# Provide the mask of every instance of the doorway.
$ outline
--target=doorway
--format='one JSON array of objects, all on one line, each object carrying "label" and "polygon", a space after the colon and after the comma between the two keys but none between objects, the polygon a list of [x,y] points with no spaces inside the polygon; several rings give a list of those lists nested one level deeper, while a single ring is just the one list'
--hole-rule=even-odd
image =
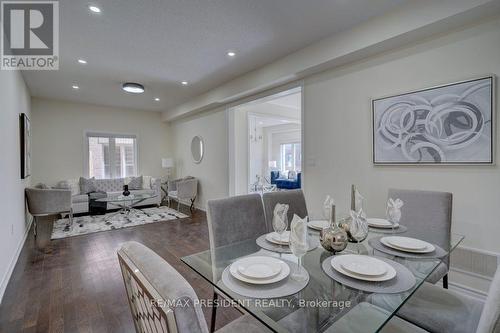
[{"label": "doorway", "polygon": [[302,185],[302,91],[301,86],[293,89],[285,91],[239,105],[228,110],[229,134],[229,173],[230,195],[237,195],[275,190],[300,189]]}]

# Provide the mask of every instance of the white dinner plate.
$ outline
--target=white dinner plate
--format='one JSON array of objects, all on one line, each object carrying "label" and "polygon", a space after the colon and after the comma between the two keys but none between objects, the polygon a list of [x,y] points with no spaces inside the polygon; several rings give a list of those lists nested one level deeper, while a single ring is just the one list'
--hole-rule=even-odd
[{"label": "white dinner plate", "polygon": [[418,253],[429,253],[434,251],[435,247],[431,244],[427,242],[417,239],[408,237],[394,236],[387,237],[381,237],[380,242],[384,245],[390,247],[394,249],[407,252]]},{"label": "white dinner plate", "polygon": [[343,255],[340,260],[340,264],[344,270],[348,271],[354,274],[375,277],[384,275],[387,271],[386,263],[378,259],[371,257],[363,255]]},{"label": "white dinner plate", "polygon": [[[396,270],[390,265],[380,260],[373,258],[371,258],[380,262],[381,263],[376,265],[381,265],[387,270],[384,274],[377,276],[372,276],[360,274],[355,273],[348,270],[343,267],[343,264],[347,264],[353,259],[348,256],[361,256],[359,255],[339,255],[333,257],[331,261],[332,267],[337,271],[347,276],[360,280],[368,281],[377,282],[387,281],[393,279],[396,275]],[[349,257],[347,258],[341,258],[343,257]]]},{"label": "white dinner plate", "polygon": [[311,220],[313,221],[309,221],[307,225],[308,225],[309,228],[321,231],[322,229],[327,228],[328,228],[330,224],[329,221],[325,220]]},{"label": "white dinner plate", "polygon": [[245,277],[253,279],[269,279],[279,274],[282,268],[280,264],[281,261],[271,257],[257,256],[253,256],[238,260],[238,264],[237,268],[239,274]]},{"label": "white dinner plate", "polygon": [[276,258],[264,257],[260,256],[259,258],[268,258],[273,259],[276,261],[275,265],[280,265],[280,272],[276,276],[269,278],[252,278],[244,276],[240,273],[238,268],[241,260],[246,260],[246,258],[243,258],[237,261],[230,265],[229,270],[232,276],[237,279],[245,283],[262,285],[267,284],[278,282],[286,278],[290,273],[290,267],[283,261]]},{"label": "white dinner plate", "polygon": [[[386,229],[390,229],[393,227],[391,223],[388,220],[379,218],[369,218],[368,217],[367,222],[370,227]],[[394,228],[398,228],[399,226],[399,224],[397,222],[394,226]]]},{"label": "white dinner plate", "polygon": [[268,233],[266,236],[266,240],[273,243],[281,245],[289,245],[290,231],[285,231],[281,236],[278,233],[274,232]]}]

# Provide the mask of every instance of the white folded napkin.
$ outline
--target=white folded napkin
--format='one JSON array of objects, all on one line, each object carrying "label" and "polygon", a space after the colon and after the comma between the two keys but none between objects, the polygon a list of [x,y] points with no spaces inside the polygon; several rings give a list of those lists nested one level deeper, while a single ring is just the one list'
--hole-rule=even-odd
[{"label": "white folded napkin", "polygon": [[331,219],[332,211],[332,207],[335,203],[333,198],[329,195],[328,194],[323,204],[323,211],[325,216],[323,217],[326,218],[329,222]]},{"label": "white folded napkin", "polygon": [[358,190],[357,187],[354,192],[354,206],[356,211],[362,210],[363,208],[363,204],[364,198]]},{"label": "white folded napkin", "polygon": [[285,204],[277,203],[275,206],[273,214],[273,227],[275,231],[280,230],[286,230],[287,226],[287,213],[289,209],[289,205]]},{"label": "white folded napkin", "polygon": [[307,249],[307,216],[303,219],[298,216],[294,214],[291,224],[290,237],[290,242],[292,246],[302,247]]},{"label": "white folded napkin", "polygon": [[401,199],[397,198],[398,199],[389,198],[387,204],[387,216],[390,222],[393,223],[399,223],[399,222],[401,218],[401,208],[404,204],[404,203]]}]

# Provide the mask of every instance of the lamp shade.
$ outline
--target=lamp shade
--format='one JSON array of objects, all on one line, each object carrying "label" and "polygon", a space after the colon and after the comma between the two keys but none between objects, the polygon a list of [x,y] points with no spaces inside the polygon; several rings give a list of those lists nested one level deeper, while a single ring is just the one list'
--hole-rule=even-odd
[{"label": "lamp shade", "polygon": [[174,162],[172,158],[161,158],[162,168],[173,168],[174,166]]}]

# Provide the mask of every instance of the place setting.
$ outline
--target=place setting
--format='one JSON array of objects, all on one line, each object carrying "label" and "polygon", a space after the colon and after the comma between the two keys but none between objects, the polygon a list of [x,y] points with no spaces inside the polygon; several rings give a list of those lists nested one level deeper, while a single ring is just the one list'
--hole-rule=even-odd
[{"label": "place setting", "polygon": [[[272,224],[274,231],[263,235],[257,238],[256,243],[262,248],[271,251],[281,253],[292,253],[290,246],[290,232],[288,229],[288,219],[287,215],[289,206],[285,204],[276,204],[274,211]],[[313,250],[319,246],[319,240],[308,236],[307,241],[307,251]],[[307,217],[303,220],[307,221]],[[308,225],[306,221],[305,225]]]},{"label": "place setting", "polygon": [[441,258],[449,254],[443,249],[436,245],[416,238],[399,236],[385,236],[370,239],[369,244],[375,250],[395,256],[409,258]]},{"label": "place setting", "polygon": [[408,229],[407,227],[402,225],[398,223],[392,223],[386,219],[378,218],[367,218],[367,222],[370,230],[371,231],[375,233],[388,234],[397,234],[406,232]]},{"label": "place setting", "polygon": [[244,257],[237,260],[225,268],[222,274],[221,282],[232,291],[244,297],[259,298],[272,298],[283,297],[295,294],[307,286],[309,279],[309,273],[301,266],[301,258],[306,253],[308,248],[307,241],[307,232],[306,219],[301,219],[294,215],[291,226],[291,231],[287,233],[290,240],[291,251],[298,259],[298,263],[274,257],[260,255],[256,255]]},{"label": "place setting", "polygon": [[349,287],[366,292],[387,293],[400,293],[409,290],[415,285],[416,281],[414,275],[404,266],[390,259],[356,254],[340,254],[327,258],[322,263],[322,269],[329,277],[342,284]]}]

